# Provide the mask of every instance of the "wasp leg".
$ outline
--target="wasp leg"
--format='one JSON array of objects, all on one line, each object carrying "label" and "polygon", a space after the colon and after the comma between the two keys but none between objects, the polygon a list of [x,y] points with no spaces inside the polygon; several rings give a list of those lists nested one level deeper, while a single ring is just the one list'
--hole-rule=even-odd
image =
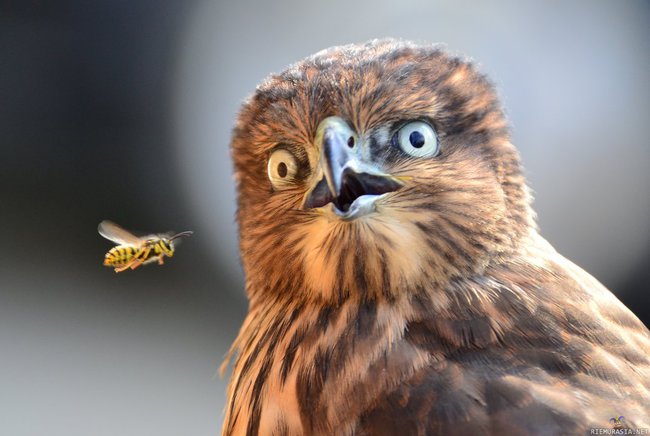
[{"label": "wasp leg", "polygon": [[158,258],[158,263],[159,265],[163,265],[164,263],[164,255],[165,254],[161,253]]},{"label": "wasp leg", "polygon": [[134,261],[129,264],[129,267],[133,270],[134,270],[143,264],[144,260],[147,259],[148,256],[151,250],[151,248],[143,248],[134,255]]},{"label": "wasp leg", "polygon": [[121,267],[117,267],[113,270],[117,273],[122,272],[129,268],[131,265],[131,263],[127,263],[127,264]]}]

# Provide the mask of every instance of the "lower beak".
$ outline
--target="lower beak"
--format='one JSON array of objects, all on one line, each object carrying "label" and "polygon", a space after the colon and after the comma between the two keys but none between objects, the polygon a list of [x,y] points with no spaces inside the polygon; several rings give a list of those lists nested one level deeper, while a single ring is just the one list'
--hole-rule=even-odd
[{"label": "lower beak", "polygon": [[374,201],[378,196],[395,191],[402,187],[402,183],[394,177],[377,171],[362,155],[361,144],[356,143],[354,131],[340,118],[336,117],[329,117],[322,121],[318,128],[316,136],[316,146],[320,145],[321,154],[320,163],[324,176],[308,194],[304,204],[304,209],[317,208],[332,203],[341,215],[349,215],[356,206],[366,206]]}]

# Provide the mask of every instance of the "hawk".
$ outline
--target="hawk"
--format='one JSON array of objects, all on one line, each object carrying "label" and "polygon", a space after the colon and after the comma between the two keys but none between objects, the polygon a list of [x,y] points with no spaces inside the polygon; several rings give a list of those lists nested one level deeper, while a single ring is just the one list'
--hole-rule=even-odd
[{"label": "hawk", "polygon": [[518,152],[510,140],[508,124],[491,83],[471,63],[436,46],[383,40],[326,49],[265,80],[242,107],[233,133],[232,148],[238,195],[237,216],[249,311],[229,354],[237,355],[230,380],[223,435],[585,434],[591,428],[610,428],[609,418],[624,415],[628,427],[650,427],[650,333],[638,318],[593,277],[557,253],[539,234]]}]

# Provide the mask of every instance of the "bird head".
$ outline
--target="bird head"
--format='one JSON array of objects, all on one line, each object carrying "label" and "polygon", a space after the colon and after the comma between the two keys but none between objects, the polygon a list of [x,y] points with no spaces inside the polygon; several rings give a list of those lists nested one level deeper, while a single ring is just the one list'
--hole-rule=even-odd
[{"label": "bird head", "polygon": [[456,275],[479,270],[506,251],[513,250],[532,224],[529,196],[520,167],[518,154],[509,140],[507,124],[491,84],[469,62],[449,55],[438,46],[422,46],[388,40],[332,48],[318,53],[267,79],[243,106],[233,133],[232,148],[238,191],[238,217],[242,257],[250,296],[278,293],[339,300],[355,294],[364,298],[393,298],[405,289],[449,281]]}]

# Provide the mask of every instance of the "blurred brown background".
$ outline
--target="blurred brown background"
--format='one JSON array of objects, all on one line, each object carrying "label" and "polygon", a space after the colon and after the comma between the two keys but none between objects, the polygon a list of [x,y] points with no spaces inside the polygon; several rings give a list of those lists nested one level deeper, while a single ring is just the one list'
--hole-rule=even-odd
[{"label": "blurred brown background", "polygon": [[[650,68],[649,2],[529,2],[407,1],[398,3],[367,0],[356,2],[239,2],[150,0],[85,2],[7,1],[0,6],[0,285],[0,435],[206,435],[219,433],[226,383],[217,376],[217,368],[246,311],[234,223],[234,195],[228,146],[230,132],[239,104],[267,74],[327,46],[388,36],[447,44],[451,50],[472,56],[495,81],[512,122],[514,142],[519,146],[536,199],[542,233],[564,254],[599,278],[650,325],[650,225],[650,171],[650,88],[647,81]],[[118,275],[100,264],[111,244],[96,233],[98,221],[109,218],[135,231],[195,230],[195,235],[182,243],[176,256],[163,267],[152,266]]]}]

